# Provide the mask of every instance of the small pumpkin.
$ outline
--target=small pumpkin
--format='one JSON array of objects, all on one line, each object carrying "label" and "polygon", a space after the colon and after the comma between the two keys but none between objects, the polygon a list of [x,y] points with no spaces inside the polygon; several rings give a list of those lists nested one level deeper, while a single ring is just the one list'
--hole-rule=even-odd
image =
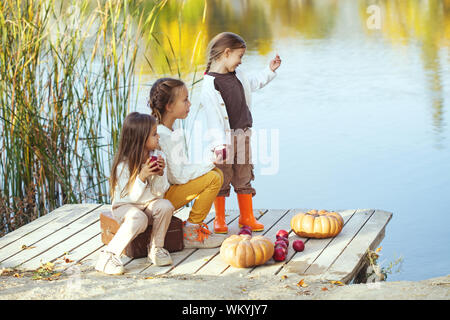
[{"label": "small pumpkin", "polygon": [[220,248],[220,255],[222,259],[233,267],[242,268],[246,268],[264,264],[273,256],[274,250],[274,244],[267,238],[263,236],[256,236],[252,237],[245,234],[233,235],[224,240]]},{"label": "small pumpkin", "polygon": [[330,212],[326,210],[311,210],[305,213],[297,213],[291,220],[291,228],[299,237],[318,238],[328,238],[337,236],[342,230],[344,223],[342,216],[336,212]]}]

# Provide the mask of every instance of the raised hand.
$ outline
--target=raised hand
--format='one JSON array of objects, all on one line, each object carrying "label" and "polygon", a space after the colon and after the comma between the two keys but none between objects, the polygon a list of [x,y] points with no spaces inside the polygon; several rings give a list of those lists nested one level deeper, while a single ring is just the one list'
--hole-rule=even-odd
[{"label": "raised hand", "polygon": [[277,53],[275,57],[275,58],[271,60],[269,65],[271,70],[274,71],[278,69],[281,64],[281,60],[279,55]]}]

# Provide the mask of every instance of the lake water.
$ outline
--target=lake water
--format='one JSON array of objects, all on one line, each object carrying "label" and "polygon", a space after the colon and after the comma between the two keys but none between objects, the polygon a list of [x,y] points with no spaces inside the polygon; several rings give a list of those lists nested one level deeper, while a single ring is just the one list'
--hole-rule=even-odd
[{"label": "lake water", "polygon": [[[448,274],[450,270],[449,246],[450,242],[450,52],[450,11],[443,1],[376,1],[382,11],[380,27],[368,30],[366,22],[370,15],[365,9],[374,1],[272,1],[259,5],[260,1],[238,2],[213,1],[208,13],[209,38],[220,31],[231,31],[241,34],[247,42],[248,49],[240,68],[250,71],[259,71],[278,52],[283,62],[275,80],[253,95],[254,130],[278,130],[278,144],[270,151],[279,153],[279,165],[276,174],[261,174],[265,164],[256,162],[254,187],[258,190],[254,200],[254,208],[307,208],[330,209],[375,208],[393,212],[393,217],[387,227],[379,261],[383,267],[400,256],[404,259],[400,273],[389,275],[388,280],[419,280]],[[148,112],[146,105],[147,89],[140,94],[138,111]],[[239,208],[233,192],[227,203],[227,208]],[[151,83],[153,75],[143,76],[143,82]],[[191,100],[195,104],[197,95],[195,89]]]}]

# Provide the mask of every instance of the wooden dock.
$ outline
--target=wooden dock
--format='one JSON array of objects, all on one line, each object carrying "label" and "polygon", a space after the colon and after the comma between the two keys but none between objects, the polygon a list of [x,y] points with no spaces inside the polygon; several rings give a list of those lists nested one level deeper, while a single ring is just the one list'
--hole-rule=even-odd
[{"label": "wooden dock", "polygon": [[[164,267],[158,267],[150,264],[146,258],[134,259],[122,256],[127,274],[156,275],[164,274],[227,275],[235,273],[258,275],[281,275],[293,273],[323,280],[336,280],[347,284],[354,279],[360,270],[364,269],[367,249],[375,250],[384,237],[386,225],[392,217],[392,213],[374,209],[335,210],[343,216],[345,224],[340,234],[334,238],[322,239],[300,238],[290,229],[290,220],[296,213],[309,211],[309,209],[263,210],[255,210],[255,217],[265,225],[265,231],[253,233],[263,235],[274,241],[277,231],[281,229],[289,230],[290,248],[285,262],[275,262],[272,258],[264,265],[253,268],[243,269],[231,267],[220,258],[219,248],[209,249],[184,249],[183,251],[171,253],[173,265]],[[42,263],[59,261],[66,258],[63,271],[76,264],[88,265],[93,268],[99,252],[102,247],[99,217],[99,213],[110,210],[110,205],[90,204],[66,205],[0,238],[0,268],[15,268],[21,270],[36,270]],[[238,223],[239,211],[227,209],[226,218],[229,228],[229,234],[236,234],[239,230]],[[296,253],[292,247],[292,242],[297,239],[305,241],[305,251]],[[185,220],[189,213],[189,207],[178,211],[175,215]],[[206,220],[209,229],[213,230],[214,211],[211,211]]]}]

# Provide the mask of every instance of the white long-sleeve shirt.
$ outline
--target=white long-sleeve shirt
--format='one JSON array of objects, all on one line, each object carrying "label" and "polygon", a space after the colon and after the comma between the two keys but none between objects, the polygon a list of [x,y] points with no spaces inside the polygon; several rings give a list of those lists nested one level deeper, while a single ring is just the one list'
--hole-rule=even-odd
[{"label": "white long-sleeve shirt", "polygon": [[[226,107],[221,95],[220,92],[215,89],[213,76],[206,74],[204,76],[201,93],[200,100],[199,110],[204,112],[208,133],[211,141],[210,145],[211,149],[229,143],[228,140],[227,135],[231,132]],[[238,68],[236,71],[236,75],[242,84],[244,89],[245,97],[248,106],[251,111],[252,100],[251,93],[263,87],[276,77],[276,72],[272,71],[268,65],[267,67],[260,72],[253,75],[246,75],[246,73]]]},{"label": "white long-sleeve shirt", "polygon": [[206,160],[200,163],[190,163],[187,155],[185,137],[182,127],[173,131],[160,123],[157,128],[158,135],[160,136],[159,143],[162,150],[166,156],[166,164],[168,180],[171,184],[184,184],[205,174],[212,170],[216,166],[210,161]]},{"label": "white long-sleeve shirt", "polygon": [[163,176],[156,175],[152,175],[143,182],[138,175],[133,183],[129,187],[128,193],[122,197],[121,194],[123,189],[124,189],[130,178],[130,174],[128,166],[125,162],[120,162],[117,167],[117,184],[114,190],[114,194],[112,202],[112,207],[115,208],[125,204],[133,204],[140,205],[145,204],[152,200],[157,198],[161,199],[170,186],[167,177],[166,170],[165,168]]}]

